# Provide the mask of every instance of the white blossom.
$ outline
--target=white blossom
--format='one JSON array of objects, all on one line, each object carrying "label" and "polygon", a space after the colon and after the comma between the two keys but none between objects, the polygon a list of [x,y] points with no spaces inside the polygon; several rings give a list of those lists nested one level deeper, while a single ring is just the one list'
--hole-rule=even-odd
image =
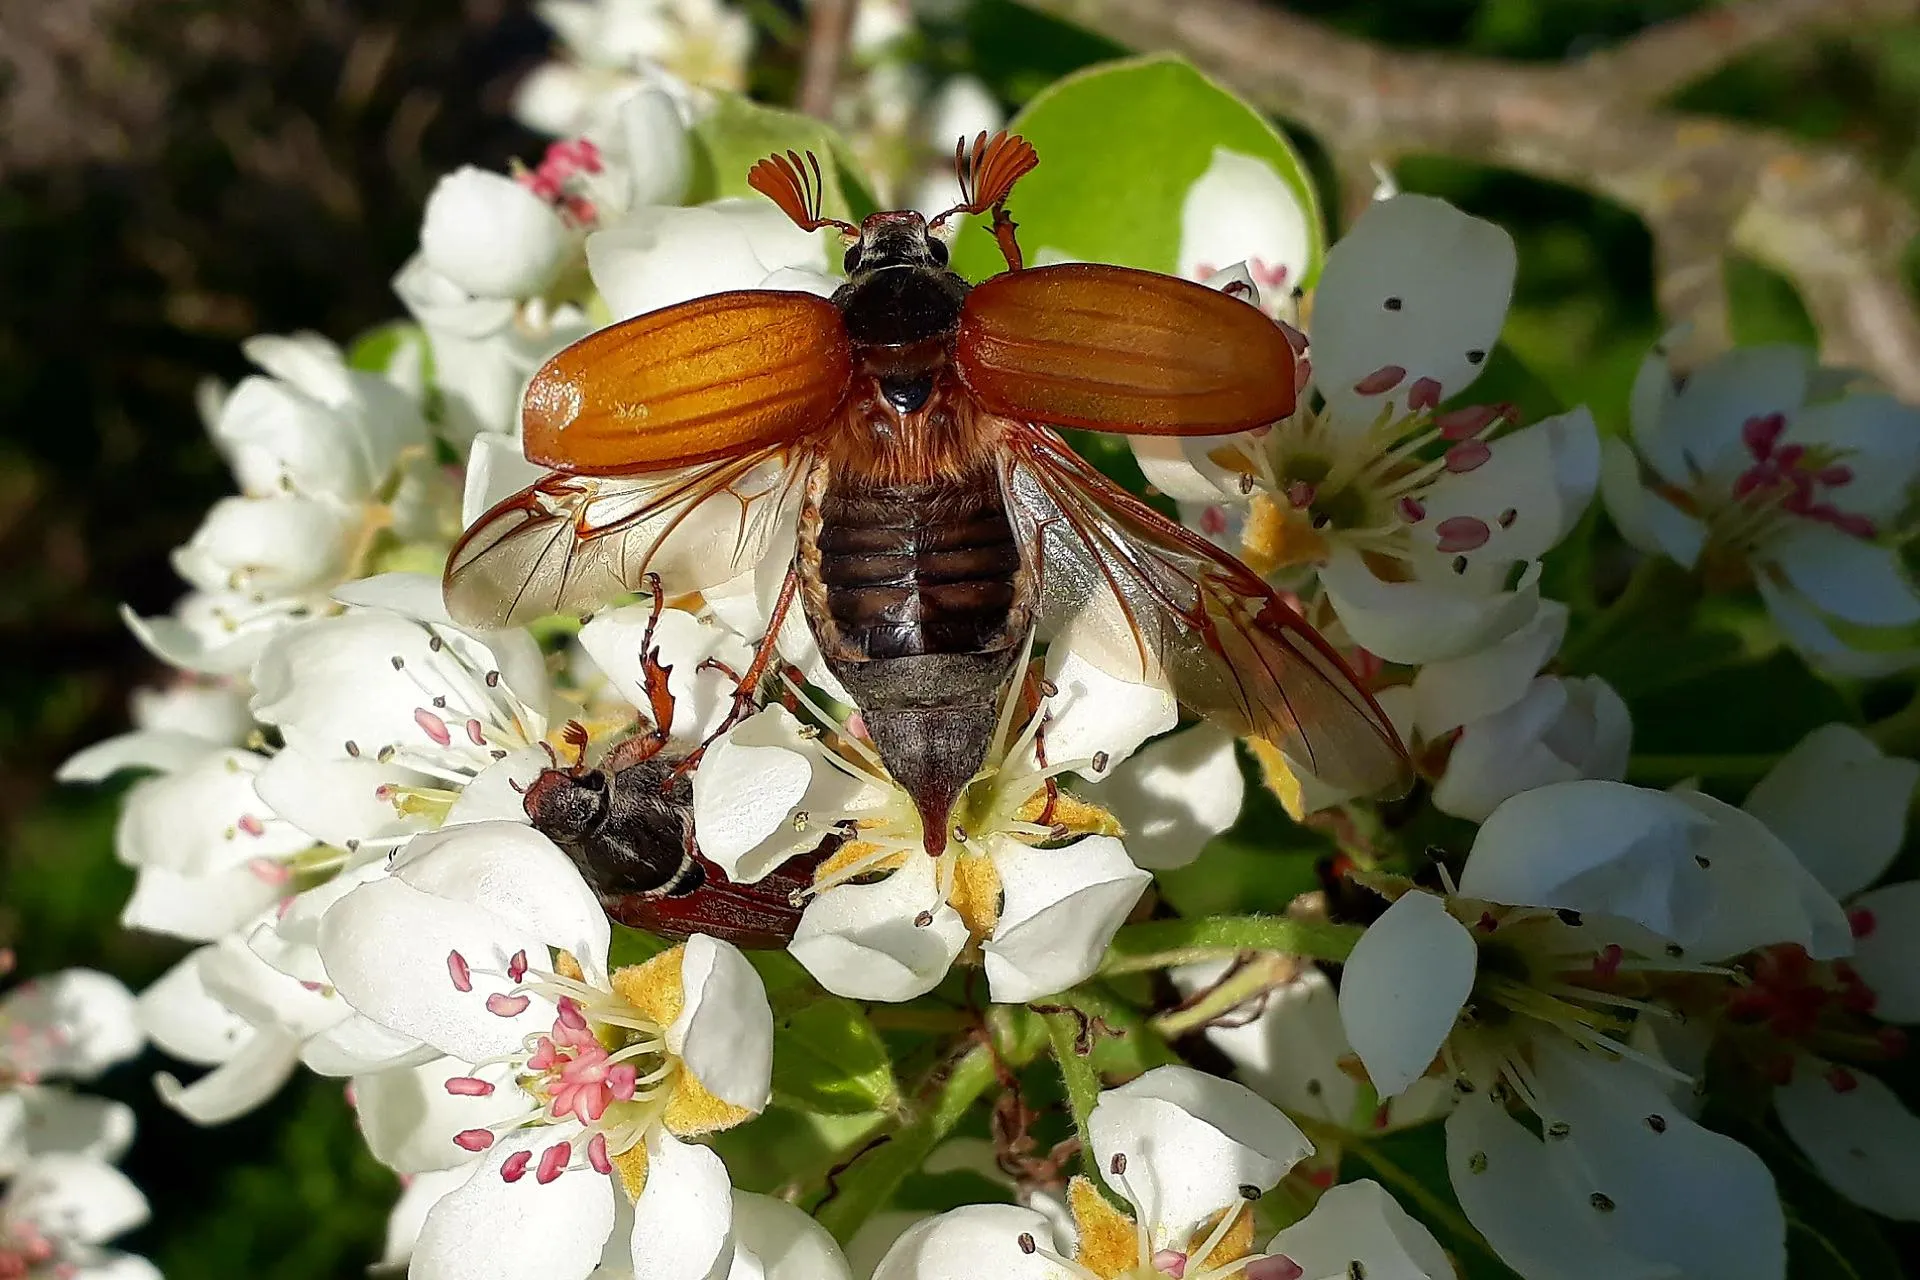
[{"label": "white blossom", "polygon": [[[1641,550],[1698,570],[1712,588],[1752,583],[1785,641],[1817,664],[1840,673],[1867,675],[1899,670],[1920,662],[1920,651],[1901,643],[1897,629],[1920,620],[1920,596],[1901,566],[1898,545],[1886,536],[1920,470],[1920,410],[1812,366],[1812,352],[1796,346],[1770,345],[1737,349],[1676,381],[1663,346],[1656,346],[1641,367],[1631,398],[1631,440],[1608,439],[1602,483],[1607,507],[1624,537]],[[1861,643],[1878,630],[1892,639]]]},{"label": "white blossom", "polygon": [[37,1157],[13,1175],[0,1198],[0,1274],[24,1276],[46,1274],[82,1280],[159,1280],[160,1273],[143,1258],[103,1248],[108,1241],[145,1223],[149,1206],[136,1185],[105,1161],[83,1155],[60,1153]]}]

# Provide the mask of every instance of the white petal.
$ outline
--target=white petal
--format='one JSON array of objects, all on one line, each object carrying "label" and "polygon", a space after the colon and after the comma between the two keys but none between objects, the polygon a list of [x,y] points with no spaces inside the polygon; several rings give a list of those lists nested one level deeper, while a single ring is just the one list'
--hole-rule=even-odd
[{"label": "white petal", "polygon": [[1204,722],[1153,741],[1104,782],[1076,788],[1085,797],[1107,808],[1126,831],[1126,850],[1137,865],[1155,870],[1187,865],[1197,857],[1208,840],[1233,826],[1241,812],[1246,789],[1232,734]]},{"label": "white petal", "polygon": [[[539,938],[480,908],[425,893],[395,878],[360,886],[327,912],[320,925],[320,953],[339,993],[356,1011],[464,1061],[475,1062],[518,1049],[524,1036],[546,1031],[554,1018],[551,1004],[535,996],[525,1011],[513,1017],[495,1016],[484,1005],[489,994],[510,992],[514,984],[505,975],[512,956],[524,950],[533,958],[543,950]],[[457,951],[471,968],[471,992],[458,992],[449,973],[449,955]]]},{"label": "white petal", "polygon": [[258,922],[246,935],[247,947],[266,964],[283,974],[316,987],[327,985],[329,980],[318,952],[319,924],[327,909],[360,885],[384,877],[387,873],[386,857],[376,854],[367,861],[344,869],[329,879],[280,903],[270,919]]},{"label": "white petal", "polygon": [[1375,1182],[1364,1180],[1332,1187],[1322,1195],[1307,1218],[1280,1232],[1263,1252],[1288,1257],[1310,1277],[1362,1274],[1370,1280],[1452,1280],[1455,1272],[1439,1242]]},{"label": "white petal", "polygon": [[221,746],[238,746],[254,727],[245,687],[226,683],[177,683],[136,689],[131,696],[131,718],[137,730],[150,733],[181,734]]},{"label": "white petal", "polygon": [[657,1125],[647,1133],[648,1178],[642,1194],[635,1205],[630,1247],[634,1280],[718,1280],[726,1275],[732,1249],[732,1187],[720,1157],[707,1147],[680,1142]]},{"label": "white petal", "polygon": [[325,1076],[347,1076],[421,1065],[442,1057],[439,1051],[415,1038],[392,1030],[360,1014],[354,1014],[313,1037],[302,1048],[301,1061],[308,1069]]},{"label": "white petal", "polygon": [[1858,649],[1838,636],[1825,618],[1796,590],[1777,583],[1769,573],[1756,574],[1754,584],[1771,618],[1786,642],[1821,670],[1833,674],[1860,677],[1878,677],[1920,666],[1920,650],[1910,646]]},{"label": "white petal", "polygon": [[1381,1098],[1391,1098],[1422,1077],[1451,1030],[1470,992],[1477,970],[1478,951],[1470,932],[1449,914],[1440,898],[1418,890],[1405,893],[1362,934],[1342,972],[1339,1004],[1345,1031]]},{"label": "white petal", "polygon": [[1775,1091],[1774,1104],[1782,1127],[1807,1156],[1824,1179],[1848,1199],[1882,1215],[1902,1221],[1920,1221],[1920,1122],[1887,1085],[1872,1075],[1850,1070],[1837,1077],[1847,1085],[1844,1091],[1834,1087],[1827,1064],[1804,1054],[1797,1056],[1792,1080]]},{"label": "white petal", "polygon": [[1170,435],[1156,436],[1129,436],[1129,443],[1148,483],[1166,495],[1182,502],[1239,504],[1245,500],[1238,486],[1238,475],[1215,463],[1208,455],[1212,448],[1245,437],[1205,437],[1197,439]]},{"label": "white petal", "polygon": [[462,528],[470,526],[495,505],[540,480],[546,473],[546,469],[527,460],[520,445],[514,440],[489,432],[476,435],[471,442],[464,479],[461,514]]},{"label": "white petal", "polygon": [[208,592],[194,591],[176,603],[172,616],[141,618],[123,606],[119,616],[142,646],[162,661],[181,670],[216,677],[246,676],[272,634],[307,614],[314,605],[305,596],[260,599],[246,593],[230,591]]},{"label": "white petal", "polygon": [[253,783],[256,795],[277,815],[316,842],[350,849],[360,844],[394,843],[430,824],[424,815],[403,813],[388,796],[390,788],[438,785],[434,778],[370,759],[316,759],[289,745],[270,760]]},{"label": "white petal", "polygon": [[[880,883],[839,885],[819,895],[806,907],[788,950],[830,992],[858,999],[901,1001],[926,993],[939,983],[968,939],[968,929],[956,911],[939,898],[933,859],[909,854],[906,863]],[[914,923],[921,912],[931,912],[931,922],[923,927]]]},{"label": "white petal", "polygon": [[1749,794],[1743,807],[1777,834],[1833,895],[1844,899],[1875,881],[1892,861],[1903,843],[1909,804],[1920,781],[1920,762],[1885,756],[1873,741],[1849,725],[1834,723],[1814,729],[1774,765]]},{"label": "white petal", "polygon": [[764,1280],[852,1280],[845,1255],[827,1232],[809,1215],[783,1200],[768,1196],[737,1192],[733,1196],[733,1229],[738,1246],[755,1254],[763,1270]]},{"label": "white petal", "polygon": [[1664,555],[1687,568],[1694,567],[1707,533],[1705,524],[1641,483],[1639,461],[1631,447],[1617,437],[1610,436],[1601,441],[1600,489],[1609,514],[1627,542],[1647,555]]},{"label": "white petal", "polygon": [[1287,1116],[1244,1086],[1183,1066],[1160,1066],[1119,1088],[1104,1091],[1086,1123],[1100,1170],[1111,1170],[1116,1157],[1124,1156],[1124,1177],[1108,1176],[1109,1183],[1129,1199],[1151,1231],[1154,1248],[1184,1247],[1197,1227],[1213,1214],[1242,1203],[1241,1186],[1273,1187],[1291,1167],[1312,1152],[1313,1146]]},{"label": "white petal", "polygon": [[1502,803],[1483,823],[1459,880],[1461,894],[1503,904],[1561,908],[1630,920],[1689,947],[1705,935],[1716,907],[1712,880],[1694,859],[1713,831],[1713,822],[1678,796],[1608,781],[1568,781],[1524,792]]},{"label": "white petal", "polygon": [[123,1156],[134,1138],[135,1112],[124,1103],[58,1088],[16,1086],[13,1092],[0,1098],[0,1118],[12,1113],[14,1120],[0,1119],[0,1177],[9,1177],[18,1169],[8,1161],[12,1152],[29,1158],[50,1153],[69,1153],[112,1162]]},{"label": "white petal", "polygon": [[426,893],[480,907],[513,929],[531,935],[548,946],[572,953],[592,983],[603,976],[611,929],[603,908],[570,860],[548,838],[524,823],[496,821],[470,823],[415,837],[393,862],[392,876]]},{"label": "white petal", "polygon": [[1315,297],[1311,329],[1315,381],[1333,406],[1373,419],[1381,398],[1356,396],[1351,387],[1385,365],[1406,369],[1405,387],[1424,377],[1440,383],[1442,399],[1457,394],[1475,378],[1499,337],[1517,266],[1512,239],[1500,228],[1430,196],[1402,195],[1372,204],[1328,254]]},{"label": "white petal", "polygon": [[682,972],[684,1002],[679,1016],[666,1031],[667,1049],[682,1060],[691,1074],[719,1099],[757,1114],[769,1101],[774,1022],[761,976],[734,945],[698,933],[687,940]]},{"label": "white petal", "polygon": [[430,1210],[413,1251],[409,1280],[521,1280],[532,1275],[548,1280],[585,1280],[599,1261],[615,1220],[615,1192],[611,1178],[575,1169],[542,1186],[531,1173],[510,1184],[500,1176],[501,1164],[516,1151],[538,1152],[548,1135],[536,1129],[494,1144],[463,1186],[441,1198]]},{"label": "white petal", "polygon": [[462,1186],[471,1172],[467,1167],[437,1171],[415,1175],[408,1179],[390,1213],[379,1266],[400,1269],[405,1267],[412,1253],[428,1213],[445,1196]]},{"label": "white petal", "polygon": [[19,1071],[43,1077],[54,1076],[90,1079],[111,1066],[137,1055],[145,1044],[135,1016],[136,998],[116,978],[88,968],[69,968],[15,986],[0,1003],[0,1024],[8,1031],[10,1063]]},{"label": "white petal", "polygon": [[[736,671],[745,672],[754,653],[745,641],[729,630],[676,608],[661,613],[653,638],[670,673],[666,684],[676,700],[670,733],[683,741],[700,742],[712,733],[731,710],[735,683],[719,670],[699,670],[702,663],[712,659]],[[598,614],[579,632],[579,643],[625,699],[651,721],[641,645],[651,614],[650,605],[638,604]]]},{"label": "white petal", "polygon": [[170,1055],[198,1065],[211,1066],[228,1060],[243,1046],[251,1029],[250,1024],[208,992],[202,976],[203,947],[182,959],[140,994],[136,1006],[139,1027],[157,1046]]},{"label": "white petal", "polygon": [[1535,1081],[1542,1108],[1571,1129],[1566,1139],[1546,1139],[1549,1148],[1564,1142],[1568,1155],[1592,1180],[1585,1191],[1605,1193],[1614,1206],[1604,1214],[1617,1238],[1638,1253],[1668,1263],[1685,1276],[1713,1280],[1784,1277],[1785,1270],[1785,1223],[1773,1178],[1757,1155],[1733,1140],[1695,1124],[1671,1103],[1664,1076],[1628,1059],[1612,1060],[1557,1042],[1536,1045]]},{"label": "white petal", "polygon": [[1851,394],[1832,401],[1803,408],[1792,415],[1786,435],[1792,441],[1836,451],[1852,469],[1852,479],[1833,493],[1846,510],[1881,521],[1896,518],[1920,463],[1920,420],[1915,409],[1886,394]]},{"label": "white petal", "polygon": [[1737,348],[1692,371],[1661,417],[1658,443],[1652,448],[1641,440],[1642,451],[1666,480],[1684,488],[1693,486],[1696,476],[1703,473],[1718,485],[1727,486],[1753,462],[1740,434],[1747,419],[1777,412],[1791,414],[1802,404],[1807,388],[1812,349],[1799,345],[1775,344]]},{"label": "white petal", "polygon": [[347,1016],[350,1011],[327,991],[301,982],[273,969],[237,936],[230,936],[196,952],[202,981],[208,994],[256,1026],[281,1028],[302,1039]]},{"label": "white petal", "polygon": [[1019,1243],[1021,1235],[1030,1235],[1040,1242],[1049,1240],[1047,1219],[1031,1210],[1009,1205],[969,1205],[918,1223],[903,1233],[875,1270],[872,1280],[979,1280],[987,1275],[997,1280],[1056,1280],[1060,1272],[1052,1263],[1024,1252]]},{"label": "white petal", "polygon": [[992,999],[998,1002],[1023,1002],[1062,991],[1090,977],[1098,967],[1110,941],[1152,879],[1150,873],[1135,866],[1121,841],[1108,836],[1088,836],[1059,849],[1036,849],[999,835],[989,840],[989,852],[1005,893],[1001,913],[991,938],[981,945]]},{"label": "white petal", "polygon": [[138,867],[157,867],[187,875],[208,875],[262,860],[273,860],[309,847],[313,842],[305,833],[280,820],[257,796],[253,781],[267,763],[266,758],[249,752],[225,750],[209,755],[182,772],[143,779],[127,795],[116,831],[116,850],[122,861]]},{"label": "white petal", "polygon": [[1582,407],[1492,440],[1490,457],[1481,465],[1464,473],[1443,472],[1419,497],[1427,511],[1420,529],[1431,530],[1455,516],[1483,519],[1491,530],[1491,540],[1474,556],[1481,561],[1531,561],[1556,545],[1584,513],[1598,482],[1600,459],[1598,433],[1589,411]]},{"label": "white petal", "polygon": [[1445,772],[1433,790],[1434,803],[1443,813],[1483,822],[1502,802],[1523,791],[1582,778],[1619,779],[1624,775],[1630,754],[1631,724],[1625,702],[1599,677],[1538,677],[1521,700],[1491,716],[1464,726],[1449,756]]},{"label": "white petal", "polygon": [[[453,1168],[472,1163],[475,1155],[454,1143],[454,1135],[469,1129],[486,1128],[525,1113],[535,1104],[514,1082],[510,1071],[503,1063],[479,1068],[441,1057],[425,1064],[358,1075],[353,1079],[351,1095],[362,1133],[374,1158],[403,1175]],[[449,1078],[475,1077],[495,1086],[488,1096],[454,1095],[446,1087]]]},{"label": "white petal", "polygon": [[271,497],[284,491],[360,502],[370,498],[380,477],[372,474],[372,460],[348,417],[294,386],[271,377],[244,378],[227,399],[212,434],[231,462],[242,492],[253,497]]},{"label": "white petal", "polygon": [[482,297],[523,298],[541,292],[556,273],[567,245],[567,231],[556,211],[522,184],[501,174],[465,166],[441,178],[427,201],[421,233],[421,252],[431,266],[471,294]]},{"label": "white petal", "polygon": [[56,1242],[97,1245],[144,1223],[148,1217],[147,1201],[133,1182],[106,1162],[79,1155],[55,1153],[38,1158],[24,1167],[10,1182],[0,1203],[0,1219],[31,1225]]},{"label": "white petal", "polygon": [[1045,673],[1059,691],[1046,702],[1051,718],[1044,729],[1048,761],[1055,764],[1088,759],[1105,752],[1105,769],[1086,765],[1078,771],[1090,779],[1103,778],[1148,739],[1171,729],[1178,723],[1178,703],[1164,685],[1119,679],[1072,651],[1055,649],[1048,654]]},{"label": "white petal", "polygon": [[679,205],[684,198],[691,175],[691,150],[688,130],[673,99],[660,90],[646,89],[628,96],[618,108],[624,151],[622,160],[631,180],[630,199],[633,206]]},{"label": "white petal", "polygon": [[1920,595],[1909,580],[1893,547],[1872,543],[1824,524],[1802,520],[1786,535],[1768,540],[1760,553],[1782,572],[1790,585],[1824,613],[1862,626],[1902,626],[1920,619]]},{"label": "white petal", "polygon": [[800,231],[778,209],[763,201],[732,200],[695,208],[651,207],[636,209],[617,226],[594,233],[585,241],[589,271],[615,319],[623,319],[712,293],[755,287],[772,271],[783,266],[819,268],[825,264],[824,244],[818,235]]},{"label": "white petal", "polygon": [[1641,361],[1629,393],[1629,421],[1632,443],[1624,446],[1628,452],[1636,449],[1648,458],[1661,478],[1676,484],[1687,484],[1691,480],[1679,442],[1666,427],[1665,416],[1678,394],[1677,380],[1668,360],[1668,352],[1688,334],[1690,326],[1682,323],[1665,333]]},{"label": "white petal", "polygon": [[1318,576],[1327,596],[1354,643],[1388,661],[1414,665],[1463,657],[1496,642],[1526,623],[1536,612],[1539,596],[1530,574],[1518,590],[1482,594],[1469,588],[1423,579],[1389,582],[1377,577],[1353,549],[1336,543]]},{"label": "white petal", "polygon": [[1425,664],[1412,681],[1416,700],[1415,727],[1420,735],[1430,740],[1469,721],[1481,719],[1514,704],[1525,694],[1539,669],[1557,652],[1566,632],[1569,610],[1558,601],[1542,600],[1532,618],[1511,634],[1485,649],[1452,660]]},{"label": "white petal", "polygon": [[291,1075],[299,1060],[299,1039],[283,1030],[263,1028],[255,1030],[239,1052],[210,1072],[184,1087],[174,1076],[162,1072],[154,1078],[155,1089],[162,1102],[199,1125],[220,1125],[256,1109],[276,1093]]},{"label": "white petal", "polygon": [[1698,792],[1674,792],[1676,797],[1713,820],[1706,840],[1694,851],[1704,866],[1716,901],[1701,933],[1686,943],[1697,959],[1722,959],[1775,942],[1798,942],[1816,959],[1829,959],[1851,951],[1852,939],[1845,911],[1788,849],[1757,818]]},{"label": "white petal", "polygon": [[1227,264],[1246,261],[1260,273],[1262,282],[1282,295],[1304,281],[1311,250],[1309,215],[1296,192],[1266,160],[1215,146],[1208,170],[1189,187],[1182,204],[1177,274],[1196,280]]},{"label": "white petal", "polygon": [[249,923],[281,896],[283,885],[263,878],[246,865],[209,875],[188,875],[149,865],[139,869],[133,893],[121,912],[122,926],[198,941],[210,941],[226,936]]},{"label": "white petal", "polygon": [[737,882],[757,881],[792,856],[815,848],[828,828],[859,803],[875,799],[878,788],[854,780],[823,758],[823,749],[803,732],[799,721],[782,706],[762,710],[724,733],[709,747],[693,776],[695,830],[701,851]]},{"label": "white petal", "polygon": [[1876,996],[1873,1014],[1884,1021],[1901,1024],[1920,1023],[1920,881],[1903,881],[1871,890],[1852,899],[1850,917],[1857,932],[1850,963]]},{"label": "white petal", "polygon": [[55,780],[68,783],[101,781],[124,769],[148,769],[164,773],[182,771],[211,755],[219,745],[192,734],[165,730],[142,730],[115,736],[89,746],[64,761],[55,772]]},{"label": "white petal", "polygon": [[346,574],[353,532],[350,514],[335,503],[288,495],[270,498],[229,497],[216,502],[188,542],[173,553],[172,562],[179,575],[203,591],[236,590],[264,596],[289,596],[330,586]]},{"label": "white petal", "polygon": [[1680,1271],[1638,1252],[1632,1234],[1616,1231],[1611,1217],[1596,1210],[1589,1198],[1595,1189],[1569,1157],[1568,1147],[1547,1145],[1482,1092],[1464,1097],[1446,1123],[1447,1162],[1455,1194],[1466,1216],[1504,1262],[1522,1276],[1551,1276],[1558,1280],[1679,1280]]}]

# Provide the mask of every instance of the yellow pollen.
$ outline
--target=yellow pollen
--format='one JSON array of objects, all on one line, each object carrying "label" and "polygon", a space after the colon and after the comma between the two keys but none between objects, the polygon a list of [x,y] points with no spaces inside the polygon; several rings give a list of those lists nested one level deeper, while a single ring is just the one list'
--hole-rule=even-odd
[{"label": "yellow pollen", "polygon": [[958,858],[949,902],[967,925],[973,937],[983,939],[991,935],[998,920],[1002,887],[999,876],[990,859],[981,855],[949,854]]},{"label": "yellow pollen", "polygon": [[1263,784],[1278,799],[1289,816],[1296,822],[1304,821],[1306,817],[1302,784],[1277,745],[1263,738],[1249,737],[1246,741],[1260,768]]},{"label": "yellow pollen", "polygon": [[1135,1225],[1131,1219],[1113,1206],[1087,1177],[1074,1177],[1069,1186],[1069,1204],[1077,1229],[1076,1261],[1099,1276],[1110,1279],[1128,1276],[1140,1261]]}]

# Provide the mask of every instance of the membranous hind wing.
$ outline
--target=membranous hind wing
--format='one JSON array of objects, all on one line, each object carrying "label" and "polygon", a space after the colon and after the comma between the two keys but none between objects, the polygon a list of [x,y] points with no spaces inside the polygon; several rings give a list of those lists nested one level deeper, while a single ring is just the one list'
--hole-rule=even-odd
[{"label": "membranous hind wing", "polygon": [[1371,795],[1402,795],[1412,783],[1411,761],[1387,717],[1332,648],[1255,574],[1202,538],[1169,521],[1104,477],[1048,428],[1009,422],[1002,452],[1006,493],[1039,581],[1043,613],[1069,636],[1076,652],[1122,678],[1163,680],[1183,704],[1238,734],[1266,738],[1321,781],[1344,790]]},{"label": "membranous hind wing", "polygon": [[648,573],[657,573],[670,594],[702,590],[744,573],[791,535],[812,453],[807,447],[775,444],[714,462],[639,476],[614,477],[553,474],[493,507],[467,530],[450,555],[443,585],[451,616],[464,625],[489,629],[516,626],[550,614],[584,613],[625,592],[638,589]]}]

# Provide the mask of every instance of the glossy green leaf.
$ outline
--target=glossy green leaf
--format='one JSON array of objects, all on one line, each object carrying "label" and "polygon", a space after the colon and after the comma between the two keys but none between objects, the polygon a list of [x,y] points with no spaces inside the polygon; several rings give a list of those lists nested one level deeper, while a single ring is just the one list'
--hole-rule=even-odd
[{"label": "glossy green leaf", "polygon": [[[1029,263],[1051,256],[1174,272],[1181,235],[1181,210],[1189,189],[1213,165],[1216,148],[1255,158],[1267,164],[1291,189],[1304,211],[1315,269],[1324,246],[1317,200],[1305,166],[1270,120],[1178,57],[1158,55],[1101,65],[1066,78],[1034,98],[1010,126],[1034,143],[1040,157],[1040,167],[1022,179],[1009,204]],[[961,273],[977,280],[1003,269],[1002,259],[979,218],[956,241],[954,261]]]},{"label": "glossy green leaf", "polygon": [[787,1105],[833,1115],[845,1115],[889,1110],[898,1104],[898,1093],[888,1050],[858,1003],[835,997],[811,1003],[776,1022],[773,1064],[773,1095]]}]

